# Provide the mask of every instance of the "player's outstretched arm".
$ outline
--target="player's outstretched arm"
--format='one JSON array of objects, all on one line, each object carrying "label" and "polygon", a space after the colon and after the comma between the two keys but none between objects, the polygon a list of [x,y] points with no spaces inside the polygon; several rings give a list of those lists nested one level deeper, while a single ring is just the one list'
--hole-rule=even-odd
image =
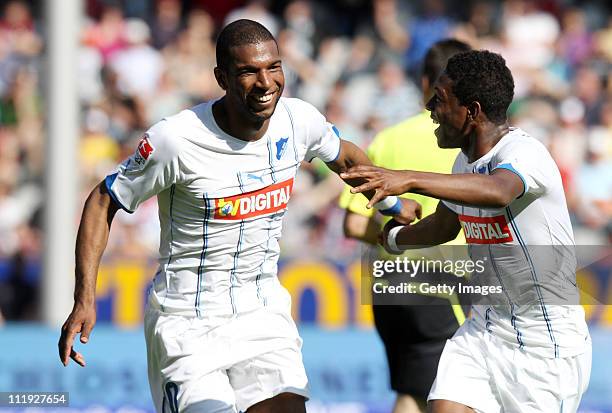
[{"label": "player's outstretched arm", "polygon": [[67,367],[70,358],[80,365],[85,366],[84,356],[73,349],[73,344],[76,334],[80,332],[80,341],[86,344],[96,321],[95,294],[96,279],[100,260],[107,243],[111,224],[118,207],[109,195],[105,183],[101,182],[90,194],[85,204],[78,232],[76,244],[76,257],[74,303],[72,311],[63,325],[58,345],[60,360]]},{"label": "player's outstretched arm", "polygon": [[401,171],[391,170],[374,166],[356,166],[339,175],[346,180],[361,179],[367,182],[352,189],[352,193],[373,193],[367,206],[370,207],[386,196],[403,194],[409,192],[420,194],[461,204],[488,208],[502,208],[506,206],[522,194],[525,188],[522,179],[516,174],[506,169],[495,169],[490,175],[476,174],[445,174],[411,171]]},{"label": "player's outstretched arm", "polygon": [[408,249],[422,248],[428,246],[439,245],[451,241],[456,238],[461,228],[457,214],[452,211],[441,202],[439,202],[435,212],[429,215],[413,225],[408,225],[404,226],[392,220],[387,223],[384,228],[380,238],[380,242],[388,252],[396,254]]},{"label": "player's outstretched arm", "polygon": [[[353,187],[362,187],[369,182],[365,177],[355,176],[346,177],[345,173],[355,167],[368,167],[375,168],[363,150],[351,142],[344,140],[340,140],[340,150],[337,158],[333,161],[327,163],[328,167],[335,172],[349,185]],[[416,201],[405,199],[400,199],[398,203],[402,207],[397,209],[396,213],[390,214],[394,216],[394,219],[403,224],[408,224],[421,217],[421,206]],[[370,200],[375,196],[377,190],[373,189],[360,191]],[[370,207],[379,201],[383,200],[384,196],[380,196],[374,202],[370,201]]]}]

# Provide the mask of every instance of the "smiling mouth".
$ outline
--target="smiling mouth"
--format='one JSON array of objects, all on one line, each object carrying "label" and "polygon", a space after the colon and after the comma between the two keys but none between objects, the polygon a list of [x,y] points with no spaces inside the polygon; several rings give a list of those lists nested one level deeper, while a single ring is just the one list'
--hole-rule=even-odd
[{"label": "smiling mouth", "polygon": [[257,103],[264,104],[271,102],[276,93],[276,91],[268,93],[260,96],[253,96],[253,98]]}]

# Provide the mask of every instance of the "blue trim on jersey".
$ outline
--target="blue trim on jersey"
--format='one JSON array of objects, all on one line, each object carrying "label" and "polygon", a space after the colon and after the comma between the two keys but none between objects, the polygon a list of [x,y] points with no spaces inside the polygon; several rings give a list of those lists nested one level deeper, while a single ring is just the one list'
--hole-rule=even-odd
[{"label": "blue trim on jersey", "polygon": [[[524,343],[522,340],[522,334],[519,330],[516,324],[516,316],[514,312],[514,304],[511,299],[504,284],[499,270],[495,261],[492,253],[492,249],[491,245],[488,245],[488,250],[491,264],[498,280],[504,292],[510,306],[511,310],[511,323],[516,333],[516,338],[520,348],[524,348]],[[491,166],[490,161],[486,166],[486,171],[489,175],[491,171]],[[480,216],[480,209],[479,214]]]},{"label": "blue trim on jersey", "polygon": [[270,136],[268,136],[267,141],[267,145],[269,157],[269,162],[271,174],[271,176],[273,183],[277,182],[274,170],[273,161],[273,157],[272,142]]},{"label": "blue trim on jersey", "polygon": [[298,165],[300,163],[296,144],[295,133],[295,127],[292,113],[291,112],[285,102],[282,102],[288,115],[290,122],[292,130],[292,145],[294,150],[295,160]]},{"label": "blue trim on jersey", "polygon": [[493,257],[490,244],[488,250],[491,263],[492,266],[498,280],[504,292],[509,304],[511,308],[511,323],[516,333],[516,338],[520,348],[524,348],[524,343],[522,340],[522,334],[516,325],[516,317],[514,313],[514,304],[511,299],[503,283],[503,281],[498,268]]},{"label": "blue trim on jersey", "polygon": [[[166,265],[167,268],[169,266],[172,259],[173,234],[173,205],[176,185],[174,183],[170,188],[170,204],[169,208],[170,228],[170,239],[169,256]],[[163,303],[160,304],[162,311],[164,311]],[[163,301],[165,302],[166,297]]]},{"label": "blue trim on jersey", "polygon": [[[270,250],[269,246],[270,240],[270,231],[272,227],[272,223],[274,219],[274,214],[269,217],[267,232],[267,238],[265,250],[263,259],[259,267],[259,273],[256,277],[257,295],[258,298],[261,302],[262,300],[260,285],[260,279],[263,274],[263,266],[266,261],[267,255]],[[263,302],[264,306],[267,306],[267,300],[263,297]]]},{"label": "blue trim on jersey", "polygon": [[173,206],[175,191],[175,187],[174,183],[171,187],[170,194],[169,219],[170,217],[170,250],[168,259],[167,266],[170,264],[172,257],[173,234]]},{"label": "blue trim on jersey", "polygon": [[497,165],[493,170],[498,169],[505,169],[512,172],[518,176],[521,180],[523,184],[523,191],[519,197],[516,198],[520,198],[521,197],[527,192],[528,186],[525,179],[520,172],[517,171],[512,165],[508,163],[504,163],[504,164]]},{"label": "blue trim on jersey", "polygon": [[239,185],[239,189],[241,193],[244,193],[244,186],[241,177],[241,173],[239,172],[237,172],[237,178]]},{"label": "blue trim on jersey", "polygon": [[511,323],[517,335],[516,337],[519,344],[519,348],[524,348],[524,343],[522,340],[522,334],[518,328],[516,324],[516,318],[515,309],[514,311],[515,305],[511,303]]},{"label": "blue trim on jersey", "polygon": [[200,305],[200,298],[201,286],[203,278],[203,273],[204,263],[206,255],[208,245],[208,226],[210,215],[209,200],[206,193],[203,196],[204,205],[205,209],[204,213],[202,237],[203,243],[202,251],[200,259],[200,263],[198,269],[198,273],[197,290],[196,294],[195,303],[196,314],[199,318],[201,316]]},{"label": "blue trim on jersey", "polygon": [[553,344],[555,358],[559,358],[558,349],[558,345],[555,338],[551,321],[548,315],[545,303],[538,283],[538,279],[534,264],[533,263],[531,257],[519,231],[512,213],[510,207],[506,207],[507,214],[510,219],[510,223],[517,236],[517,239],[522,249],[529,264],[533,281],[538,297],[549,335]]},{"label": "blue trim on jersey", "polygon": [[244,220],[241,220],[240,224],[239,235],[236,252],[235,251],[234,258],[233,267],[230,273],[230,288],[229,290],[232,309],[233,314],[236,314],[236,305],[233,293],[233,289],[235,286],[235,281],[236,277],[235,273],[237,268],[238,262],[238,257],[240,253],[240,249],[241,247],[244,230]]},{"label": "blue trim on jersey", "polygon": [[131,214],[135,212],[133,211],[132,211],[125,207],[119,200],[114,193],[111,188],[119,173],[115,173],[110,175],[106,176],[105,180],[105,184],[107,191],[109,194],[114,203],[119,207],[125,211]]}]

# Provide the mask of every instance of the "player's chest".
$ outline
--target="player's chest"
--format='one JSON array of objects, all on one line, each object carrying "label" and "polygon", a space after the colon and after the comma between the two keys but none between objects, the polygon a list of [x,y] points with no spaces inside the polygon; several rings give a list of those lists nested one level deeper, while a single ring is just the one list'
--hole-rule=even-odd
[{"label": "player's chest", "polygon": [[219,148],[196,151],[191,157],[184,157],[183,170],[186,174],[175,190],[180,196],[185,207],[192,211],[207,215],[209,219],[231,221],[257,217],[283,211],[286,207],[291,196],[295,176],[303,155],[297,145],[294,145],[289,136],[275,138],[266,136],[263,141],[240,148]]}]

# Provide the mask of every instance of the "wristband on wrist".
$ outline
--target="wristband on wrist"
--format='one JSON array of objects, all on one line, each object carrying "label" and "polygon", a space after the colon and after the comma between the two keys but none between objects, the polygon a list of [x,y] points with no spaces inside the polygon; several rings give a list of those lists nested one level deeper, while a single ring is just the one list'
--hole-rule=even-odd
[{"label": "wristband on wrist", "polygon": [[387,244],[390,250],[394,252],[399,253],[403,252],[403,251],[397,244],[397,236],[400,231],[400,230],[404,228],[404,226],[396,226],[389,231],[387,238]]},{"label": "wristband on wrist", "polygon": [[401,202],[399,197],[395,196],[389,196],[384,198],[380,201],[374,204],[374,208],[378,209],[381,214],[388,216],[393,216],[398,214],[401,212],[402,206]]}]

